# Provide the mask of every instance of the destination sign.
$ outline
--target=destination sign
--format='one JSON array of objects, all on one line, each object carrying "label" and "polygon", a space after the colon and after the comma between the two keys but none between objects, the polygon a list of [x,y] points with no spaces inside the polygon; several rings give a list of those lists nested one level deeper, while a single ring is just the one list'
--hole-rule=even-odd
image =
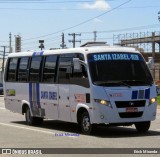
[{"label": "destination sign", "polygon": [[90,63],[92,61],[104,61],[119,60],[129,60],[138,61],[142,60],[141,56],[139,54],[135,54],[131,53],[133,54],[127,53],[100,53],[96,54],[92,54],[89,58]]}]

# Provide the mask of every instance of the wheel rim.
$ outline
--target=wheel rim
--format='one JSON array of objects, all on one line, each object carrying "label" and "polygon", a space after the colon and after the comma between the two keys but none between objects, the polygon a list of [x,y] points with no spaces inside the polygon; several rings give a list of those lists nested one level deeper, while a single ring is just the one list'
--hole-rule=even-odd
[{"label": "wheel rim", "polygon": [[90,122],[89,117],[85,116],[83,119],[83,127],[84,131],[88,131],[90,128]]}]

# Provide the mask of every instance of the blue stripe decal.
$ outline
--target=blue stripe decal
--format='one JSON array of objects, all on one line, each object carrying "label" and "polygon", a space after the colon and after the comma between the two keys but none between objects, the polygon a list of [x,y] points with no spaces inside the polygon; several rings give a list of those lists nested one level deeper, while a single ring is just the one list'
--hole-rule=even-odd
[{"label": "blue stripe decal", "polygon": [[36,92],[37,102],[38,108],[41,108],[40,101],[40,96],[39,83],[36,83]]},{"label": "blue stripe decal", "polygon": [[149,99],[150,97],[150,88],[149,88],[145,90],[145,99]]},{"label": "blue stripe decal", "polygon": [[132,91],[132,99],[137,99],[138,93],[138,91]]},{"label": "blue stripe decal", "polygon": [[29,83],[29,99],[31,110],[33,109],[32,94],[32,83]]},{"label": "blue stripe decal", "polygon": [[34,56],[36,55],[36,52],[35,52],[31,55]]},{"label": "blue stripe decal", "polygon": [[45,51],[40,51],[42,52],[33,52],[32,56],[42,56],[44,52]]},{"label": "blue stripe decal", "polygon": [[42,52],[44,51],[40,52],[41,57],[42,56],[44,52]]}]

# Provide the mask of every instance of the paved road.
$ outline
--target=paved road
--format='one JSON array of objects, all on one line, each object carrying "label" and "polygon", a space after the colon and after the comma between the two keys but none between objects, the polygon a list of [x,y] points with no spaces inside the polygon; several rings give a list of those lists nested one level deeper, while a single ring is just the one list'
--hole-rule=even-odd
[{"label": "paved road", "polygon": [[[27,126],[25,122],[24,116],[19,114],[10,112],[4,108],[4,103],[2,95],[0,98],[0,148],[160,148],[160,112],[158,109],[157,120],[153,121],[149,132],[143,135],[138,134],[134,126],[130,127],[113,127],[107,128],[103,127],[99,127],[98,132],[93,136],[86,136],[82,134],[76,124],[46,120],[42,126],[37,127]],[[76,136],[63,136],[67,133],[72,133]],[[96,155],[86,155],[89,156],[98,156]],[[107,156],[105,155],[98,155],[101,156]],[[63,156],[62,154],[57,156]],[[155,156],[154,154],[149,156]],[[75,155],[78,156],[83,156],[81,155]],[[123,155],[117,155],[120,156],[125,156]],[[70,154],[66,156],[71,156]],[[116,156],[115,154],[111,156]]]}]

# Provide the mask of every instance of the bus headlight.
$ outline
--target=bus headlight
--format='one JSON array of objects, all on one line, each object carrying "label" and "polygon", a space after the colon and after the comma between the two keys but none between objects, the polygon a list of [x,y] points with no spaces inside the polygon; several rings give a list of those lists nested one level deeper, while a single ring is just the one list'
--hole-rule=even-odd
[{"label": "bus headlight", "polygon": [[153,98],[149,99],[149,105],[150,105],[156,102],[156,98]]},{"label": "bus headlight", "polygon": [[101,99],[94,99],[95,101],[96,102],[102,105],[108,106],[112,108],[112,106],[109,101]]},{"label": "bus headlight", "polygon": [[108,102],[105,100],[100,100],[100,102],[99,103],[103,105],[107,105]]}]

